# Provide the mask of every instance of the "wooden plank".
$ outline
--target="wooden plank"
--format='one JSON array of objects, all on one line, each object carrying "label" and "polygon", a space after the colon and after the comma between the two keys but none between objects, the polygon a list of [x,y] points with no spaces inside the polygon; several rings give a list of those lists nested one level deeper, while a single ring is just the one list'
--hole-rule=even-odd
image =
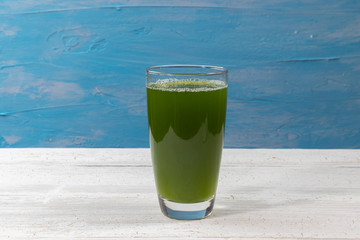
[{"label": "wooden plank", "polygon": [[157,201],[151,164],[149,149],[0,149],[0,239],[127,239],[131,238],[148,239],[211,239],[215,238],[236,239],[360,239],[360,150],[271,150],[225,149],[224,152],[217,197],[214,213],[209,218],[198,221],[181,221],[168,219],[161,214]]},{"label": "wooden plank", "polygon": [[0,147],[149,147],[146,109],[145,68],[152,65],[167,64],[205,64],[225,66],[229,69],[228,105],[225,147],[274,148],[360,148],[360,107],[359,103],[360,49],[360,1],[347,1],[329,0],[307,1],[273,0],[269,1],[207,0],[181,1],[149,0],[99,0],[95,1],[75,0],[71,1],[53,0],[25,1],[1,0],[0,8]]}]

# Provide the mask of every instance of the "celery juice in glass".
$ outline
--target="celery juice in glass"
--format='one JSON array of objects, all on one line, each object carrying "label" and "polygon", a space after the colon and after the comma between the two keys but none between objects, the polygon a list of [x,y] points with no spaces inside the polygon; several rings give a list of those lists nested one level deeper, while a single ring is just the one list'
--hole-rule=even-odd
[{"label": "celery juice in glass", "polygon": [[153,167],[160,206],[164,214],[169,217],[179,219],[196,219],[203,218],[209,215],[213,208],[219,173],[224,137],[227,93],[226,69],[220,67],[202,66],[179,66],[164,66],[149,68],[147,74],[147,96],[150,143]]}]

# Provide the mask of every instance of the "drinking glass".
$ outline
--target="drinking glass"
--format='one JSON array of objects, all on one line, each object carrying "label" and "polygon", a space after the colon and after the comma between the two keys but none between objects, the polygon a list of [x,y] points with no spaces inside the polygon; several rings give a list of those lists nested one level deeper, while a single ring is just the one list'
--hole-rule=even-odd
[{"label": "drinking glass", "polygon": [[217,186],[224,138],[227,95],[227,69],[215,66],[195,65],[164,65],[162,66],[154,66],[146,69],[146,79],[149,134],[153,168],[160,207],[164,215],[176,219],[199,219],[204,218],[211,214],[214,204]]}]

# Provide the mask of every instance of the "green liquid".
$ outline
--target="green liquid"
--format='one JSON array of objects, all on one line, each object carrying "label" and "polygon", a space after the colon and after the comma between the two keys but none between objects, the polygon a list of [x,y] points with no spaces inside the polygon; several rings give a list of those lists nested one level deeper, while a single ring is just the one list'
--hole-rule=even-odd
[{"label": "green liquid", "polygon": [[206,201],[215,195],[217,186],[223,144],[226,109],[227,87],[224,83],[212,81],[214,82],[165,82],[152,84],[147,87],[148,115],[152,158],[157,190],[161,197],[172,201],[184,203],[192,203]]}]

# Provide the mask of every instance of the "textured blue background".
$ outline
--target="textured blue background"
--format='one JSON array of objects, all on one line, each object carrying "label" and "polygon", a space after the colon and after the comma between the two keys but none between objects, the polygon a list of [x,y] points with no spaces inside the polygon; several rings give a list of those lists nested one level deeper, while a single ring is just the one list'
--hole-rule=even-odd
[{"label": "textured blue background", "polygon": [[229,69],[229,92],[225,147],[298,148],[360,148],[360,1],[292,1],[288,0],[252,1],[109,1],[66,1],[54,0],[24,1],[2,0],[0,4],[0,147],[148,147],[148,136],[145,89],[145,68],[152,65],[169,64],[205,64],[225,66]]}]

